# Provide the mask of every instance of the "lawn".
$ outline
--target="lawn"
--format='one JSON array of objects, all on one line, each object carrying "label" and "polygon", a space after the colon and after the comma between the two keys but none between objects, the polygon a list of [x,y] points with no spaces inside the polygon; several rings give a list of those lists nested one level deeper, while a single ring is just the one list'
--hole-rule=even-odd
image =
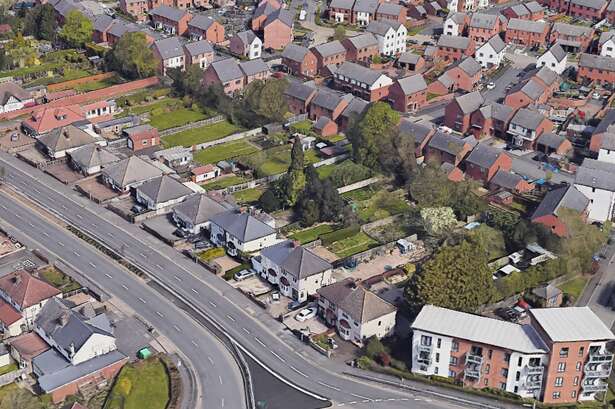
[{"label": "lawn", "polygon": [[343,160],[345,161],[319,167],[316,170],[321,180],[329,178],[333,184],[337,187],[348,185],[373,176],[374,173],[370,169],[365,167],[350,160]]},{"label": "lawn", "polygon": [[383,189],[375,192],[374,189],[368,187],[353,192],[349,192],[343,196],[351,201],[351,206],[363,222],[371,222],[408,211],[410,207],[405,199],[405,194],[403,190],[398,190],[394,192],[389,192]]},{"label": "lawn", "polygon": [[55,287],[59,289],[64,293],[67,293],[75,290],[81,288],[81,285],[70,277],[64,274],[60,271],[53,267],[50,267],[40,272],[41,278]]},{"label": "lawn", "polygon": [[163,137],[163,142],[166,147],[181,146],[190,147],[190,146],[215,140],[222,138],[238,131],[239,128],[227,121],[223,121],[217,123],[196,128],[191,129]]},{"label": "lawn", "polygon": [[562,292],[566,293],[574,297],[574,300],[578,299],[584,288],[588,280],[588,277],[582,276],[578,276],[558,286]]},{"label": "lawn", "polygon": [[104,409],[165,409],[169,399],[169,379],[163,363],[158,358],[151,358],[144,361],[140,361],[133,364],[128,364],[124,366],[117,378],[106,402]]},{"label": "lawn", "polygon": [[329,250],[336,254],[338,257],[343,258],[362,252],[378,245],[378,243],[363,232],[360,232],[348,238],[333,243],[329,246]]},{"label": "lawn", "polygon": [[258,148],[251,144],[243,140],[234,141],[211,147],[198,151],[193,155],[195,161],[203,164],[216,163],[220,161],[235,158],[239,156],[252,154],[258,151]]},{"label": "lawn", "polygon": [[113,85],[119,84],[123,81],[117,76],[114,76],[109,78],[97,81],[91,81],[84,84],[78,85],[73,88],[79,92],[88,92],[109,87]]},{"label": "lawn", "polygon": [[234,175],[230,175],[226,177],[218,178],[217,180],[204,183],[202,186],[208,190],[219,190],[224,189],[228,187],[240,184],[248,181],[249,180],[241,176]]},{"label": "lawn", "polygon": [[320,235],[334,231],[334,226],[327,224],[322,224],[317,226],[297,231],[293,233],[289,236],[291,239],[299,241],[302,244],[308,243],[316,240]]},{"label": "lawn", "polygon": [[215,259],[223,256],[226,254],[224,248],[222,247],[213,247],[198,254],[199,259],[209,262]]},{"label": "lawn", "polygon": [[233,197],[234,197],[238,204],[251,203],[257,202],[263,193],[264,189],[260,187],[256,187],[258,188],[253,188],[240,191],[233,193]]},{"label": "lawn", "polygon": [[190,108],[180,108],[178,109],[174,109],[170,112],[165,112],[158,114],[151,113],[149,124],[161,130],[169,129],[208,118],[205,114],[199,110],[193,110]]},{"label": "lawn", "polygon": [[137,105],[125,108],[122,115],[139,115],[157,110],[163,110],[177,108],[183,106],[180,100],[176,98],[163,98],[165,99],[158,100],[154,102]]},{"label": "lawn", "polygon": [[16,364],[14,363],[13,363],[0,367],[0,376],[14,371],[18,369]]},{"label": "lawn", "polygon": [[[246,165],[254,169],[259,177],[274,175],[286,172],[290,166],[291,156],[291,145],[284,145],[271,148],[262,151],[257,155],[249,157],[247,156],[241,159]],[[317,154],[314,150],[309,150],[304,153],[304,163],[306,166],[319,161]]]}]

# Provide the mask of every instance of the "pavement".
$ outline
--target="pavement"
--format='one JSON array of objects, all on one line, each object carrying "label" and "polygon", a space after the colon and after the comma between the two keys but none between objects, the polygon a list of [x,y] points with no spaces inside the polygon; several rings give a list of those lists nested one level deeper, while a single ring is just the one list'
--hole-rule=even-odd
[{"label": "pavement", "polygon": [[605,257],[600,262],[600,267],[598,271],[588,282],[583,292],[577,301],[575,305],[584,306],[589,306],[601,319],[609,328],[613,328],[615,321],[615,311],[610,305],[610,299],[615,291],[615,239],[612,244],[605,246],[601,252]]},{"label": "pavement", "polygon": [[[495,408],[512,407],[494,400],[471,396],[459,392],[418,383],[415,391],[409,392],[362,381],[342,374],[350,368],[326,358],[306,346],[274,319],[222,280],[132,224],[82,197],[50,177],[7,154],[0,153],[0,165],[6,169],[5,182],[67,222],[99,240],[145,271],[151,279],[184,302],[192,310],[205,316],[223,330],[245,354],[283,382],[321,401],[332,400],[334,405],[351,407],[396,409],[407,408],[409,399],[413,401],[412,407],[417,409],[458,407],[458,403],[452,404],[450,399],[466,399],[460,407],[480,407],[480,403],[487,403]],[[195,367],[196,375],[202,386],[205,399],[198,407],[244,407],[243,397],[237,392],[242,386],[238,371],[231,356],[219,342],[201,326],[171,305],[169,301],[132,274],[73,235],[15,201],[13,196],[2,194],[0,202],[0,218],[26,234],[29,238],[81,271],[85,271],[107,291],[120,298],[174,343]],[[356,368],[351,371],[364,373]]]}]

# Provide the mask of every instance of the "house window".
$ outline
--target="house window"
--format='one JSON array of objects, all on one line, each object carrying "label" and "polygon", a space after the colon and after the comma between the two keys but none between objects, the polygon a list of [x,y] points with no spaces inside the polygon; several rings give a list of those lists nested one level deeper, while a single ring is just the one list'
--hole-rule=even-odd
[{"label": "house window", "polygon": [[429,336],[422,335],[421,338],[421,345],[424,346],[431,346],[432,344],[432,338],[433,337]]},{"label": "house window", "polygon": [[439,363],[440,359],[440,354],[438,353],[435,354],[435,359],[436,363]]},{"label": "house window", "polygon": [[440,368],[436,367],[434,369],[434,374],[438,375],[437,374],[439,373],[439,369]]},{"label": "house window", "polygon": [[518,360],[518,366],[522,366],[523,361],[523,357],[519,357]]},{"label": "house window", "polygon": [[552,397],[552,399],[556,400],[560,398],[560,392],[553,392]]},{"label": "house window", "polygon": [[458,359],[457,357],[451,356],[450,359],[450,365],[456,366],[458,363]]},{"label": "house window", "polygon": [[490,372],[490,364],[486,364],[485,369],[485,374],[489,374]]},{"label": "house window", "polygon": [[454,378],[456,377],[456,372],[452,370],[449,370],[449,377]]},{"label": "house window", "polygon": [[484,381],[484,385],[487,386],[488,386],[489,380],[487,377]]},{"label": "house window", "polygon": [[580,371],[581,369],[582,362],[578,361],[576,364],[576,371]]},{"label": "house window", "polygon": [[507,383],[504,382],[500,383],[500,388],[501,390],[505,390],[506,388],[506,384]]},{"label": "house window", "polygon": [[493,351],[494,350],[489,349],[488,352],[488,359],[492,359]]},{"label": "house window", "polygon": [[577,393],[576,391],[572,391],[571,394],[571,398],[576,398],[577,394]]},{"label": "house window", "polygon": [[564,358],[568,357],[569,352],[569,348],[567,347],[563,347],[562,349],[561,347],[559,354],[560,358]]},{"label": "house window", "polygon": [[557,387],[561,387],[563,384],[563,377],[556,377],[555,379],[554,386]]},{"label": "house window", "polygon": [[564,362],[560,362],[558,363],[558,367],[557,371],[560,372],[565,372],[566,368],[566,363]]},{"label": "house window", "polygon": [[504,358],[505,362],[508,362],[506,363],[510,362],[510,357],[511,357],[510,353],[505,353]]},{"label": "house window", "polygon": [[584,355],[584,346],[581,346],[579,349],[578,356],[580,356],[580,357]]},{"label": "house window", "polygon": [[508,370],[507,368],[503,368],[501,371],[501,375],[504,377],[507,377],[508,375]]},{"label": "house window", "polygon": [[438,338],[437,341],[437,348],[441,348],[441,344],[442,342],[441,338]]},{"label": "house window", "polygon": [[458,352],[459,348],[459,345],[457,341],[452,341],[451,347],[451,351],[454,352]]},{"label": "house window", "polygon": [[575,376],[573,380],[573,384],[574,386],[578,386],[579,382],[579,376]]}]

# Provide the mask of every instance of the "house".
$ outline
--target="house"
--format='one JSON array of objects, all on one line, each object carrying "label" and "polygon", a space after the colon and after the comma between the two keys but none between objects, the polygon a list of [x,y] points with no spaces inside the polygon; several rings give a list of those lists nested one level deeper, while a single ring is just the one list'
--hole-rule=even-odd
[{"label": "house", "polygon": [[175,36],[159,40],[154,42],[152,49],[155,57],[159,62],[159,72],[163,75],[167,75],[169,69],[177,69],[181,71],[185,70],[185,55],[183,45],[179,38]]},{"label": "house", "polygon": [[271,72],[268,65],[261,59],[256,59],[252,60],[239,62],[239,67],[244,75],[245,86],[256,80],[266,80],[271,76]]},{"label": "house", "polygon": [[54,129],[69,125],[85,119],[85,115],[79,106],[75,105],[70,105],[63,107],[47,107],[33,112],[30,117],[22,121],[22,127],[25,133],[35,137],[46,133]]},{"label": "house", "polygon": [[470,21],[470,18],[468,14],[463,12],[454,12],[446,16],[448,17],[444,20],[443,33],[444,35],[455,36],[461,36],[465,33]]},{"label": "house", "polygon": [[303,83],[296,81],[294,81],[289,84],[284,93],[290,112],[296,115],[304,114],[308,113],[311,101],[315,97],[317,90],[313,83]]},{"label": "house", "polygon": [[346,109],[353,98],[352,94],[345,94],[322,88],[317,91],[316,95],[312,98],[309,109],[309,118],[314,121],[322,116],[326,116],[335,122],[345,109]]},{"label": "house", "polygon": [[[119,3],[120,8],[124,13],[133,17],[138,21],[142,21],[146,20],[147,13],[150,8],[147,0],[120,0]],[[103,17],[107,17],[112,18],[104,14]]]},{"label": "house", "polygon": [[319,136],[324,137],[328,137],[337,134],[339,129],[337,123],[325,116],[321,116],[313,125],[313,129]]},{"label": "house", "polygon": [[391,56],[398,55],[406,52],[407,29],[404,25],[397,22],[385,21],[373,21],[365,28],[366,32],[370,32],[377,38],[379,46],[379,53],[384,55]]},{"label": "house", "polygon": [[147,26],[137,24],[117,18],[112,21],[110,27],[107,28],[103,26],[102,28],[107,30],[104,32],[95,31],[94,36],[102,39],[106,39],[107,45],[112,46],[116,44],[124,34],[129,33],[141,32],[145,36],[146,42],[150,45],[156,40],[162,38],[161,34],[153,30]]},{"label": "house", "polygon": [[214,179],[220,176],[221,172],[220,168],[215,165],[211,164],[207,164],[202,166],[196,167],[191,170],[191,180],[195,183],[200,183],[204,182],[208,180]]},{"label": "house", "polygon": [[379,297],[351,279],[347,278],[341,281],[322,288],[318,290],[318,313],[328,325],[334,326],[342,339],[361,345],[368,339],[374,336],[379,339],[390,335],[394,331],[397,310],[395,306]]},{"label": "house", "polygon": [[411,52],[403,52],[396,61],[396,65],[400,68],[404,69],[411,72],[418,73],[422,71],[425,66],[425,59],[421,55],[415,54]]},{"label": "house", "polygon": [[194,41],[206,40],[213,44],[219,44],[225,41],[225,31],[224,26],[209,16],[201,15],[195,15],[188,23],[188,36]]},{"label": "house", "polygon": [[[561,403],[573,403],[578,400],[593,399],[597,390],[604,390],[604,386],[589,389],[588,385],[599,385],[602,379],[610,373],[612,355],[605,349],[605,344],[613,338],[613,334],[588,307],[550,308],[536,308],[528,310],[529,324],[520,324],[456,311],[426,304],[412,324],[412,372],[416,374],[447,377],[468,387],[480,389],[494,387],[523,398],[540,400],[546,404]],[[580,377],[590,380],[584,389]]]},{"label": "house", "polygon": [[139,117],[134,115],[130,115],[123,117],[104,121],[96,122],[94,125],[94,131],[100,135],[106,138],[112,138],[120,134],[125,128],[139,125],[140,121]]},{"label": "house", "polygon": [[470,121],[471,127],[470,132],[474,135],[476,139],[480,139],[483,137],[494,137],[504,138],[507,132],[509,123],[515,111],[510,106],[497,103],[492,103],[487,105],[482,106],[471,114]]},{"label": "house", "polygon": [[505,42],[508,44],[515,44],[530,47],[540,47],[547,44],[547,35],[549,30],[549,26],[546,22],[538,21],[531,21],[514,18],[509,21],[505,34]]},{"label": "house", "polygon": [[[615,110],[611,109],[607,109],[604,115],[592,133],[589,146],[589,150],[593,153],[597,155],[600,161],[606,161],[615,163],[615,159],[611,159],[611,151],[615,143],[610,141],[604,141],[605,138],[615,138],[609,134],[615,134]],[[603,149],[602,156],[599,152]]]},{"label": "house", "polygon": [[282,64],[288,67],[289,71],[294,75],[306,78],[311,78],[315,76],[317,72],[317,61],[316,57],[308,48],[294,44],[288,44],[282,53]]},{"label": "house", "polygon": [[186,68],[192,65],[197,65],[199,68],[204,69],[214,60],[214,49],[208,40],[200,40],[185,44],[183,46]]},{"label": "house", "polygon": [[205,194],[197,194],[187,197],[184,201],[173,207],[172,214],[172,219],[178,228],[192,235],[197,235],[209,229],[210,221],[213,216],[227,211],[232,209],[232,204],[225,202],[220,203],[209,196]]},{"label": "house", "polygon": [[502,15],[509,19],[509,20],[515,18],[526,20],[534,20],[530,11],[525,4],[521,3],[522,4],[517,4],[506,8],[502,10]]},{"label": "house", "polygon": [[454,79],[446,72],[441,75],[434,81],[428,85],[428,93],[433,95],[440,96],[451,94],[456,90],[457,86]]},{"label": "house", "polygon": [[494,14],[473,13],[468,27],[468,36],[474,43],[479,45],[484,43],[493,37],[499,35],[500,32],[505,30],[506,20],[502,18],[502,16]]},{"label": "house", "polygon": [[225,246],[229,255],[234,256],[239,252],[244,253],[250,253],[258,251],[277,243],[277,234],[274,228],[270,225],[262,221],[249,212],[238,210],[230,210],[212,216],[210,227],[211,232],[210,239],[214,245]]},{"label": "house", "polygon": [[545,86],[540,82],[533,79],[519,82],[510,89],[504,100],[505,104],[514,108],[515,109],[526,107],[530,105],[546,103],[549,95]]},{"label": "house", "polygon": [[569,4],[567,12],[570,16],[597,22],[603,19],[605,15],[608,1],[604,0],[561,0],[564,7]]},{"label": "house", "polygon": [[34,330],[51,348],[32,359],[32,367],[40,388],[45,393],[50,395],[54,404],[63,401],[67,396],[76,394],[82,388],[89,384],[96,388],[101,383],[108,383],[129,359],[117,349],[112,325],[105,313],[96,314],[92,306],[88,304],[71,309],[62,299],[54,298],[45,304],[35,322]]},{"label": "house", "polygon": [[175,179],[166,175],[148,180],[136,187],[135,192],[135,198],[138,203],[143,205],[147,210],[157,210],[164,209],[181,202],[189,195],[193,193],[193,191]]},{"label": "house", "polygon": [[10,350],[10,354],[20,369],[25,369],[28,374],[32,373],[32,359],[37,356],[50,349],[49,345],[39,336],[34,332],[27,332],[12,338],[9,342]]},{"label": "house", "polygon": [[267,18],[264,24],[263,35],[264,38],[263,45],[266,49],[280,50],[284,49],[288,44],[292,43],[294,37],[293,32],[294,13],[286,9],[280,8],[267,16]]},{"label": "house", "polygon": [[423,7],[427,15],[440,17],[444,17],[446,13],[446,9],[445,11],[442,6],[438,3],[439,2],[434,0],[432,1],[426,1],[424,2],[422,7]]},{"label": "house", "polygon": [[340,41],[335,40],[330,42],[317,45],[310,49],[317,59],[317,68],[319,72],[324,71],[324,68],[328,66],[340,66],[346,59],[346,50]]},{"label": "house", "polygon": [[[94,43],[98,44],[103,43],[107,43],[107,34],[109,30],[116,20],[111,17],[105,14],[95,18],[93,22],[93,30],[92,39]],[[142,16],[144,20],[147,10],[144,10]],[[123,1],[120,2],[120,8]]]},{"label": "house", "polygon": [[586,83],[593,81],[604,84],[611,84],[615,82],[615,58],[594,55],[582,53],[579,60],[577,75],[577,81]]},{"label": "house", "polygon": [[389,87],[393,84],[393,80],[389,77],[379,72],[352,62],[346,61],[335,70],[333,75],[335,87],[343,91],[360,97],[370,102],[378,101],[387,97],[389,92]]},{"label": "house", "polygon": [[150,10],[149,13],[153,27],[158,30],[161,30],[168,34],[181,36],[187,33],[188,29],[188,24],[193,16],[187,11],[165,5],[161,5]]},{"label": "house", "polygon": [[0,299],[0,330],[4,338],[9,338],[19,336],[26,328],[22,315],[14,308],[8,303]]},{"label": "house", "polygon": [[190,165],[193,159],[192,148],[188,148],[181,146],[174,146],[169,148],[156,151],[152,156],[154,158],[169,167],[177,170],[178,169],[184,168]]},{"label": "house", "polygon": [[466,37],[443,35],[439,38],[437,45],[437,56],[446,62],[454,62],[473,55],[475,51],[474,41],[470,38]]},{"label": "house", "polygon": [[228,58],[215,61],[208,66],[204,73],[203,80],[203,86],[208,87],[220,84],[222,86],[224,91],[228,96],[242,91],[245,85],[244,80],[245,82],[244,74],[236,60],[232,58]]},{"label": "house", "polygon": [[586,158],[578,169],[575,178],[574,186],[587,197],[590,201],[589,205],[588,220],[603,223],[613,218],[615,201],[615,164],[604,162]]},{"label": "house", "polygon": [[530,192],[535,188],[534,184],[527,181],[521,176],[506,170],[500,169],[495,174],[489,182],[489,188],[492,190],[502,190],[516,194],[520,194]]},{"label": "house", "polygon": [[550,69],[556,73],[560,75],[563,73],[566,68],[567,64],[567,54],[559,43],[556,43],[539,57],[538,58],[536,64],[537,67],[546,67]]},{"label": "house", "polygon": [[262,278],[279,287],[281,294],[296,301],[302,302],[306,300],[308,296],[314,295],[320,289],[333,283],[332,272],[333,266],[328,262],[308,249],[293,241],[285,240],[262,250],[259,255],[252,258],[252,264],[254,269]]},{"label": "house", "polygon": [[412,122],[406,118],[402,118],[399,125],[399,131],[401,135],[410,135],[414,136],[415,148],[415,156],[419,158],[423,157],[425,149],[431,138],[436,132],[435,128],[429,123]]},{"label": "house", "polygon": [[515,113],[510,122],[508,130],[508,134],[513,145],[527,149],[533,149],[536,141],[543,133],[551,132],[554,125],[550,120],[540,113],[536,111],[524,108],[521,108]]},{"label": "house", "polygon": [[505,153],[501,150],[484,143],[478,143],[463,162],[463,166],[465,169],[465,174],[473,179],[486,184],[492,179],[499,170],[510,171],[512,164],[512,159]]},{"label": "house", "polygon": [[532,294],[540,301],[542,307],[549,308],[558,307],[562,304],[563,300],[563,292],[553,284],[549,283],[549,284],[536,288],[532,290]]},{"label": "house", "polygon": [[549,156],[553,153],[558,155],[565,156],[574,149],[571,143],[566,137],[567,136],[552,133],[544,133],[537,139],[536,144],[536,151],[542,152]]},{"label": "house", "polygon": [[149,180],[162,176],[163,172],[158,168],[149,163],[137,156],[132,156],[102,169],[102,178],[105,183],[113,189],[122,192],[127,192],[131,188],[136,187]]},{"label": "house", "polygon": [[[57,159],[65,157],[66,155],[75,150],[86,145],[94,144],[98,141],[85,131],[73,125],[67,125],[53,130],[40,137],[37,142],[45,153],[52,159]],[[101,142],[102,143],[106,144],[106,140]]]},{"label": "house", "polygon": [[499,67],[503,59],[505,51],[506,45],[498,33],[492,37],[476,50],[475,59],[483,68]]},{"label": "house", "polygon": [[410,112],[418,110],[427,104],[427,84],[421,74],[416,74],[395,81],[389,90],[389,98],[392,102],[393,108],[401,112]]},{"label": "house", "polygon": [[361,118],[363,114],[367,108],[369,104],[368,102],[360,98],[352,97],[351,95],[350,101],[342,111],[340,115],[337,117],[338,129],[340,131],[344,131],[350,128],[353,122]]},{"label": "house", "polygon": [[599,40],[598,47],[600,51],[600,55],[604,57],[608,57],[615,58],[615,31],[607,31],[601,33]]},{"label": "house", "polygon": [[379,44],[377,39],[373,34],[368,32],[344,39],[342,43],[347,52],[346,56],[346,60],[369,65],[369,64],[373,58],[379,55]]},{"label": "house", "polygon": [[547,99],[552,96],[555,91],[559,89],[560,81],[559,75],[548,67],[537,68],[538,71],[530,71],[530,74],[533,74],[531,78],[541,84],[546,88]]},{"label": "house", "polygon": [[6,82],[0,83],[0,113],[16,111],[35,104],[34,98],[32,97],[31,93],[25,90],[20,86],[13,82],[8,81]]},{"label": "house", "polygon": [[355,0],[332,0],[329,5],[328,11],[329,21],[336,23],[341,23],[352,24],[352,12]]},{"label": "house", "polygon": [[559,43],[560,45],[565,51],[574,53],[585,52],[589,47],[593,39],[594,30],[593,28],[556,22],[552,26],[549,39],[552,44]]},{"label": "house", "polygon": [[233,36],[230,40],[229,48],[232,53],[238,56],[246,57],[250,60],[260,58],[262,53],[263,43],[261,39],[251,30],[245,30],[247,31],[242,31]]},{"label": "house", "polygon": [[158,146],[160,143],[160,137],[157,129],[148,124],[145,124],[123,129],[123,134],[127,139],[127,145],[130,150],[137,151],[154,146]]},{"label": "house", "polygon": [[117,156],[103,148],[97,144],[89,144],[78,148],[69,153],[70,161],[72,167],[79,172],[87,176],[99,173],[103,167],[116,162],[120,160]]},{"label": "house", "polygon": [[448,127],[464,134],[470,129],[470,117],[473,112],[480,108],[484,101],[482,96],[478,90],[455,98],[446,106],[444,124]]},{"label": "house", "polygon": [[261,1],[254,12],[251,22],[251,29],[256,32],[263,31],[264,25],[266,20],[269,15],[278,10],[283,6],[278,0],[269,0],[267,1]]},{"label": "house", "polygon": [[401,24],[405,23],[407,19],[407,8],[401,5],[390,2],[381,2],[378,6],[376,13],[376,20],[380,21],[385,20],[397,22]]},{"label": "house", "polygon": [[431,138],[427,144],[425,151],[425,161],[439,165],[447,163],[457,168],[471,150],[475,147],[476,143],[473,137],[463,138],[455,135],[437,131]]},{"label": "house", "polygon": [[445,75],[453,81],[453,90],[461,89],[470,92],[474,89],[475,85],[479,82],[482,76],[481,65],[472,57],[465,57],[462,61],[454,63],[451,68],[446,71]]},{"label": "house", "polygon": [[16,312],[21,316],[23,323],[22,331],[26,329],[32,329],[33,324],[36,319],[47,302],[53,298],[62,296],[61,291],[47,283],[33,276],[25,270],[18,270],[0,277],[0,296],[7,305],[2,310],[8,314],[2,318],[7,319]]},{"label": "house", "polygon": [[615,134],[608,132],[601,135],[600,140],[600,144],[598,147],[598,152],[597,161],[611,163],[615,164]]},{"label": "house", "polygon": [[531,1],[527,3],[525,3],[525,7],[529,10],[531,14],[530,19],[535,21],[542,20],[544,19],[545,15],[545,8],[540,4],[536,1]]},{"label": "house", "polygon": [[359,26],[365,27],[372,21],[376,19],[376,12],[379,5],[379,0],[355,0],[353,8],[353,23]]}]

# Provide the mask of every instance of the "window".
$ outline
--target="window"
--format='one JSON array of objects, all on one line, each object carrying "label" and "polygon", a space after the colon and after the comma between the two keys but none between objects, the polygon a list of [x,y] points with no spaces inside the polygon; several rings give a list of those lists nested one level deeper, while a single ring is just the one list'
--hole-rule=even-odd
[{"label": "window", "polygon": [[488,352],[488,359],[492,359],[493,354],[493,350],[489,349]]},{"label": "window", "polygon": [[576,398],[577,393],[576,391],[572,391],[571,394],[571,398]]},{"label": "window", "polygon": [[424,346],[431,346],[432,344],[432,338],[433,337],[429,336],[422,335],[421,338],[421,345]]},{"label": "window", "polygon": [[578,356],[582,357],[584,354],[584,346],[581,346],[579,349]]},{"label": "window", "polygon": [[507,368],[503,368],[502,370],[501,368],[501,374],[503,377],[507,377],[508,375],[508,370]]},{"label": "window", "polygon": [[490,372],[490,364],[486,364],[484,373],[487,374],[491,373]]},{"label": "window", "polygon": [[554,392],[552,395],[552,399],[556,400],[560,398],[560,392]]},{"label": "window", "polygon": [[563,384],[563,377],[556,377],[555,379],[554,386],[557,387],[561,387]]},{"label": "window", "polygon": [[580,371],[581,370],[582,362],[578,361],[576,364],[576,371]]},{"label": "window", "polygon": [[451,356],[450,359],[450,365],[456,366],[458,363],[458,359],[457,357]]},{"label": "window", "polygon": [[523,357],[519,357],[518,360],[518,366],[522,366],[523,361]]},{"label": "window", "polygon": [[449,377],[454,378],[455,378],[457,374],[456,373],[455,371],[451,370],[449,370]]},{"label": "window", "polygon": [[500,388],[501,390],[505,390],[506,388],[506,383],[502,382],[501,384],[500,382]]},{"label": "window", "polygon": [[510,353],[505,353],[504,358],[505,362],[508,362],[506,363],[510,362],[510,357],[511,357]]},{"label": "window", "polygon": [[451,347],[451,351],[454,352],[458,352],[459,348],[459,345],[457,341],[452,341]]},{"label": "window", "polygon": [[564,347],[560,349],[559,355],[561,358],[565,358],[568,357],[569,352],[569,348],[568,347]]},{"label": "window", "polygon": [[439,369],[440,368],[436,367],[434,369],[434,374],[438,375],[437,374],[439,373]]},{"label": "window", "polygon": [[579,382],[579,376],[575,376],[573,380],[573,384],[574,386],[578,386]]},{"label": "window", "polygon": [[515,376],[515,380],[518,381],[520,380],[520,373],[521,375],[520,371],[517,371]]},{"label": "window", "polygon": [[558,365],[557,371],[560,372],[564,372],[566,369],[566,363],[564,362],[559,362]]},{"label": "window", "polygon": [[437,341],[437,348],[441,348],[441,344],[442,342],[441,338],[438,338]]},{"label": "window", "polygon": [[485,379],[484,382],[484,386],[488,386],[489,380],[490,379]]},{"label": "window", "polygon": [[435,362],[438,363],[439,363],[440,359],[440,355],[441,354],[437,353],[435,355]]}]

